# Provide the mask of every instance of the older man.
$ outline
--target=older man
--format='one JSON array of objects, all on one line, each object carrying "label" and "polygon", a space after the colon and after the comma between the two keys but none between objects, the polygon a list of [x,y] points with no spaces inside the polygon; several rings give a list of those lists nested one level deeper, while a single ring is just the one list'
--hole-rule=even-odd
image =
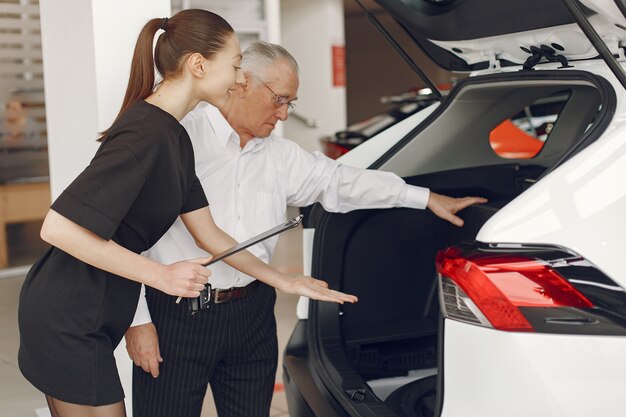
[{"label": "older man", "polygon": [[[284,221],[287,205],[306,206],[319,201],[328,211],[343,212],[361,208],[407,207],[419,209],[429,208],[437,215],[459,226],[464,223],[454,214],[470,205],[485,201],[474,197],[455,199],[434,193],[424,188],[407,185],[402,179],[391,173],[347,167],[318,153],[308,153],[289,140],[271,135],[277,121],[286,120],[297,96],[299,84],[297,62],[283,47],[257,42],[244,51],[241,65],[246,81],[233,90],[226,105],[221,110],[208,105],[195,109],[182,122],[194,143],[196,170],[209,200],[216,223],[240,242]],[[219,416],[268,416],[273,390],[278,354],[274,313],[275,291],[222,263],[213,264],[210,282],[214,288],[227,290],[217,292],[218,303],[190,318],[185,308],[154,290],[147,289],[148,312],[140,306],[135,323],[126,333],[127,349],[135,364],[133,397],[135,416],[199,417],[208,383],[211,387]],[[165,263],[206,255],[196,245],[182,224],[176,223],[147,255]],[[251,248],[252,252],[265,261],[270,261],[277,239],[273,238]]]}]

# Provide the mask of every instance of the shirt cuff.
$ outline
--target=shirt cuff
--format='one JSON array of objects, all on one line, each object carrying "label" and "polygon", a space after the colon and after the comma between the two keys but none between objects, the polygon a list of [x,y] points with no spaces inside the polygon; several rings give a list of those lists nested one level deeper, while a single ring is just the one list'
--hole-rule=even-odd
[{"label": "shirt cuff", "polygon": [[405,184],[403,189],[400,195],[399,202],[399,206],[402,207],[420,209],[426,209],[430,194],[430,190],[427,188]]},{"label": "shirt cuff", "polygon": [[151,317],[145,296],[145,287],[143,284],[141,287],[141,291],[135,315],[133,321],[129,327],[133,327],[146,324],[152,322]]}]

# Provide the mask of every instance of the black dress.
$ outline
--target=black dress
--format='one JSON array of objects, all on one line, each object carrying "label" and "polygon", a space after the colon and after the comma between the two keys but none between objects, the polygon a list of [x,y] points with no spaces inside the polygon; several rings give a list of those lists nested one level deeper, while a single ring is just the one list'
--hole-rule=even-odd
[{"label": "black dress", "polygon": [[[133,319],[140,290],[140,284],[91,266],[52,246],[31,269],[22,288],[18,315],[20,332],[19,366],[25,377],[39,390],[62,401],[95,406],[116,403],[124,398],[113,352]],[[209,205],[195,172],[193,150],[189,137],[177,120],[165,111],[142,100],[130,107],[114,125],[89,165],[58,198],[51,207],[56,212],[105,239],[109,239],[138,254],[148,249],[168,230],[179,214],[192,211]]]}]

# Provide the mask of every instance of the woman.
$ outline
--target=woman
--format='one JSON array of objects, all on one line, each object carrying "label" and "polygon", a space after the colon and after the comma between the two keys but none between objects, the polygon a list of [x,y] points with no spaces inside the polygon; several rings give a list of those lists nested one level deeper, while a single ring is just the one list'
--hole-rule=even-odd
[{"label": "woman", "polygon": [[[150,247],[164,234],[179,215],[200,247],[211,253],[217,253],[237,243],[213,223],[204,193],[194,172],[193,150],[188,135],[178,122],[202,100],[219,107],[225,102],[229,90],[238,80],[237,66],[241,57],[240,47],[232,28],[219,16],[204,10],[185,10],[169,19],[153,19],[144,26],[135,47],[129,83],[120,113],[114,123],[101,137],[102,144],[90,164],[53,204],[43,224],[41,237],[53,246],[30,270],[20,296],[19,322],[21,335],[19,366],[26,378],[45,394],[53,417],[80,416],[124,416],[123,392],[112,353],[131,322],[142,283],[174,296],[197,297],[211,273],[201,266],[207,258],[163,266],[139,254]],[[242,252],[228,259],[231,265],[283,291],[339,303],[356,301],[355,297],[329,290],[324,282],[308,277],[290,279],[257,259],[248,252]],[[157,90],[153,92],[155,65],[164,78]],[[152,42],[159,28],[164,31],[157,41],[153,63]]]}]

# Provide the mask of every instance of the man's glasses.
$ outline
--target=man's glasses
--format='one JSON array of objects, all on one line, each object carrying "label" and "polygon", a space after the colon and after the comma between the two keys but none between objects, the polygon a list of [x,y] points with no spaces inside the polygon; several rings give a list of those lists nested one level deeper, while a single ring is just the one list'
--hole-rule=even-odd
[{"label": "man's glasses", "polygon": [[262,84],[273,94],[274,98],[273,104],[277,109],[287,104],[287,111],[289,115],[295,110],[296,106],[292,101],[289,101],[288,97],[282,96],[277,95],[266,83],[251,73],[250,75],[256,79]]}]

